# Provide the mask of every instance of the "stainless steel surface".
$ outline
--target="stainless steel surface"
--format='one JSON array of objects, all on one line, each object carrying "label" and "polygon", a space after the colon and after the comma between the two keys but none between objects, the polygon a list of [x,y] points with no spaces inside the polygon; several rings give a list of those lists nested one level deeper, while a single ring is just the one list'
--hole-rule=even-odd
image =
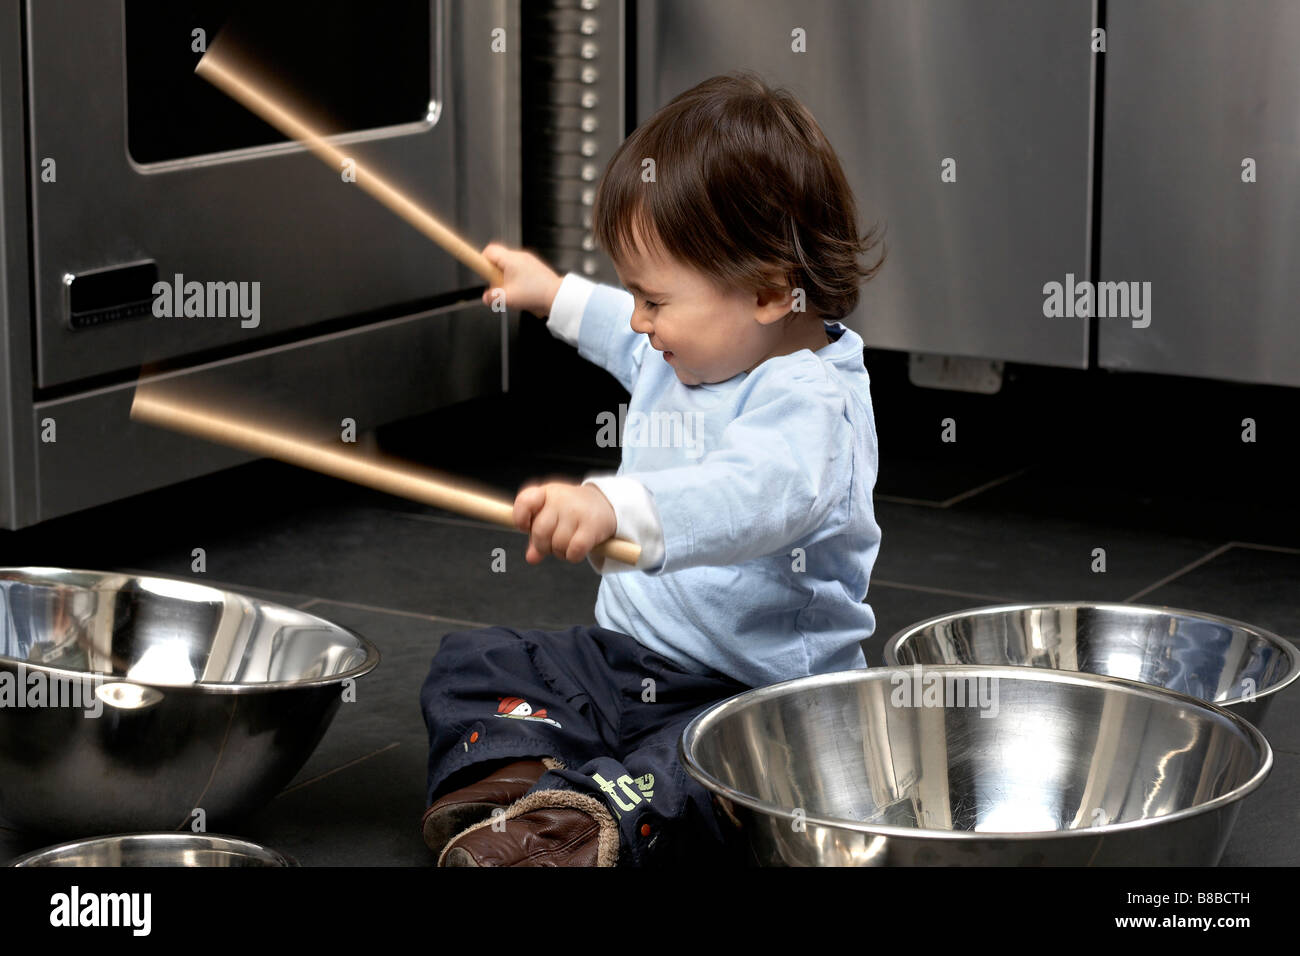
[{"label": "stainless steel surface", "polygon": [[[269,410],[285,410],[308,422],[337,427],[344,418],[353,419],[359,432],[499,389],[501,350],[498,338],[484,329],[498,329],[499,321],[476,300],[250,353],[177,372],[174,377],[199,390],[207,386]],[[40,434],[43,420],[54,419],[60,441],[40,444],[40,494],[20,503],[16,526],[47,519],[250,460],[248,455],[130,421],[129,413],[136,382],[132,381],[36,403],[30,410],[30,433]],[[509,328],[517,328],[518,316],[510,316]]]},{"label": "stainless steel surface", "polygon": [[[1272,767],[1272,750],[1257,729],[1229,712],[1184,695],[1114,678],[1019,668],[869,668],[804,678],[750,691],[714,706],[687,725],[679,748],[687,771],[712,792],[721,815],[761,865],[1213,865],[1224,849],[1242,799],[1260,786]],[[931,706],[928,686],[939,686],[938,706]]]},{"label": "stainless steel surface", "polygon": [[[1099,320],[1098,361],[1102,367],[1294,386],[1300,385],[1300,326],[1296,322],[1300,288],[1300,229],[1300,164],[1295,160],[1300,146],[1300,57],[1300,6],[1291,0],[1241,0],[1231,3],[1183,3],[1178,0],[1151,0],[1141,3],[1110,3],[1107,14],[1113,46],[1106,52],[1100,266],[1103,280],[1151,282],[1151,325],[1136,329],[1127,321]],[[1248,157],[1257,163],[1257,182],[1242,182],[1242,164]]]},{"label": "stainless steel surface", "polygon": [[981,607],[931,618],[899,631],[884,646],[886,665],[949,664],[1039,667],[1110,675],[1170,689],[1229,708],[1258,727],[1275,696],[1300,679],[1300,650],[1284,638],[1241,622],[1199,612],[1171,608],[1121,604],[1064,603]]},{"label": "stainless steel surface", "polygon": [[[160,242],[171,257],[158,263],[198,278],[263,281],[263,327],[236,331],[223,345],[239,350],[233,357],[202,356],[201,375],[218,368],[231,385],[278,404],[286,394],[304,414],[326,419],[354,418],[359,431],[505,388],[508,348],[518,331],[518,315],[488,313],[472,292],[456,305],[406,317],[309,338],[307,310],[320,320],[343,316],[353,303],[376,309],[394,287],[447,293],[479,283],[390,213],[360,193],[336,206],[319,201],[334,179],[297,146],[268,147],[255,164],[187,162],[156,172],[127,168],[122,115],[114,120],[100,109],[121,100],[121,85],[88,80],[94,64],[121,55],[121,45],[94,43],[97,25],[121,32],[122,4],[84,4],[93,8],[71,32],[57,28],[48,56],[56,73],[60,57],[85,57],[82,72],[31,92],[67,148],[58,150],[58,182],[32,181],[33,200],[82,215],[73,247],[99,250],[73,269],[131,261],[132,251]],[[197,351],[221,336],[209,320],[136,320],[57,335],[80,336],[60,360],[87,374],[106,363],[122,370],[115,377],[38,393],[34,375],[36,303],[28,294],[37,265],[28,255],[28,183],[39,148],[26,123],[25,0],[0,0],[0,369],[0,527],[17,528],[237,464],[247,457],[130,424],[127,414],[137,366],[158,354]],[[370,141],[366,152],[471,236],[520,242],[518,0],[446,3],[447,99],[434,132],[452,141],[449,162],[424,162],[410,136]],[[277,313],[303,337],[264,349],[253,337],[273,325],[269,283],[275,277],[305,284],[305,293]],[[498,25],[513,39],[503,55],[485,55],[483,38]],[[39,18],[69,7],[70,0],[36,6]],[[254,270],[245,253],[273,245]],[[175,253],[193,246],[196,258],[179,265]],[[135,340],[105,345],[131,327]],[[212,196],[245,197],[246,201],[212,203]],[[58,441],[46,441],[47,421],[56,426]],[[337,282],[351,282],[340,296],[327,291]],[[111,211],[121,202],[133,205],[119,217]],[[84,187],[89,198],[77,203],[72,195]],[[85,109],[93,113],[84,124],[74,120]],[[407,157],[388,163],[391,150]]]},{"label": "stainless steel surface", "polygon": [[1000,391],[1003,383],[1004,363],[992,360],[949,357],[915,353],[909,356],[908,375],[911,384],[923,387],[963,391],[984,394],[995,394]]},{"label": "stainless steel surface", "polygon": [[[46,0],[27,4],[30,169],[40,170],[43,157],[57,158],[58,181],[32,187],[38,383],[48,387],[222,346],[252,346],[257,338],[476,286],[481,282],[360,190],[351,187],[297,144],[282,144],[168,163],[159,168],[137,165],[127,153],[123,5],[89,0]],[[435,103],[429,122],[343,137],[349,148],[478,241],[518,234],[518,47],[494,55],[485,48],[495,27],[517,36],[517,4],[508,0],[433,0]],[[77,330],[69,328],[61,305],[62,277],[140,259],[155,259],[164,280],[179,272],[191,280],[261,282],[261,324],[246,330],[239,321],[147,318]],[[501,328],[485,322],[484,334],[500,341]]]},{"label": "stainless steel surface", "polygon": [[0,334],[0,527],[12,527],[21,497],[31,498],[30,486],[34,478],[36,445],[29,423],[32,388],[30,273],[27,233],[29,211],[26,184],[28,171],[24,124],[23,62],[21,0],[0,0]]},{"label": "stainless steel surface", "polygon": [[298,865],[292,858],[250,841],[214,834],[174,833],[150,833],[146,834],[122,834],[66,843],[36,851],[11,862],[12,867],[292,867]]},{"label": "stainless steel surface", "polygon": [[0,569],[0,691],[8,687],[7,705],[0,708],[0,818],[17,828],[66,835],[189,828],[202,809],[204,826],[216,829],[260,807],[288,783],[319,742],[340,704],[344,685],[370,671],[379,661],[377,648],[360,636],[313,615],[185,581],[111,573],[43,568]]},{"label": "stainless steel surface", "polygon": [[525,240],[560,272],[575,272],[601,282],[617,283],[617,276],[608,257],[596,248],[591,225],[595,190],[607,164],[624,137],[626,84],[625,31],[625,3],[615,0],[532,0],[522,8],[523,27],[530,39],[524,57],[524,124]]},{"label": "stainless steel surface", "polygon": [[[848,322],[871,347],[1082,368],[1087,364],[1087,321],[1043,317],[1044,283],[1088,274],[1092,64],[1088,41],[1094,13],[1092,0],[992,0],[957,4],[944,0],[830,0],[793,6],[786,0],[641,0],[637,4],[638,123],[679,92],[716,73],[747,67],[792,90],[810,107],[837,151],[859,202],[862,223],[883,222],[890,259],[877,278],[865,286],[861,305]],[[957,161],[957,182],[941,182],[941,164],[947,157]],[[806,30],[807,53],[792,53],[793,29]]]}]

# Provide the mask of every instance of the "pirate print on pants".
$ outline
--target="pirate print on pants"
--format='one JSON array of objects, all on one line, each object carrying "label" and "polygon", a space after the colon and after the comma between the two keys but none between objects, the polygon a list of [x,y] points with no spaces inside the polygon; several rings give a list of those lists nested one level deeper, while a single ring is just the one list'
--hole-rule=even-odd
[{"label": "pirate print on pants", "polygon": [[542,708],[535,711],[529,703],[522,697],[501,697],[498,705],[496,716],[504,718],[541,721],[560,727],[558,722],[548,717],[546,709]]}]

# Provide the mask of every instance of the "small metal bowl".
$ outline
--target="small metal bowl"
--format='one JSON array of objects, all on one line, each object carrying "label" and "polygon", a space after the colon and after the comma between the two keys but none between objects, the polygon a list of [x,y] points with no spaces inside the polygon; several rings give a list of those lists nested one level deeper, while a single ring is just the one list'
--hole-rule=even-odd
[{"label": "small metal bowl", "polygon": [[374,645],[345,628],[304,612],[191,582],[157,577],[45,568],[0,569],[0,818],[16,828],[63,838],[134,831],[189,830],[199,821],[205,830],[224,830],[274,797],[295,775],[318,744],[341,703],[344,684],[373,670],[380,657]]},{"label": "small metal bowl", "polygon": [[1276,695],[1300,678],[1300,651],[1290,642],[1274,634],[1231,619],[1175,608],[1120,604],[1064,603],[981,607],[930,618],[896,633],[883,648],[886,666],[951,664],[1036,667],[1110,675],[1166,688],[1227,707],[1258,726]]},{"label": "small metal bowl", "polygon": [[680,742],[680,759],[690,775],[712,792],[720,819],[747,849],[752,862],[765,866],[898,865],[1214,865],[1222,854],[1242,799],[1260,786],[1273,766],[1270,746],[1255,727],[1234,714],[1188,696],[1117,678],[1024,668],[920,667],[863,669],[804,678],[746,692],[709,708],[687,724]]},{"label": "small metal bowl", "polygon": [[184,833],[147,833],[114,835],[67,843],[42,849],[21,857],[10,863],[10,867],[294,867],[298,865],[293,858],[255,843],[224,835]]}]

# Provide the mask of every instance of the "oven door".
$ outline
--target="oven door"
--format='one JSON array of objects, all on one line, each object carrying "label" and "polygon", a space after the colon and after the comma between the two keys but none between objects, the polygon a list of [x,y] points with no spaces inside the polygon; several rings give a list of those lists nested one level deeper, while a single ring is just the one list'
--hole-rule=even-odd
[{"label": "oven door", "polygon": [[[378,5],[332,0],[238,6],[216,0],[31,0],[26,4],[37,385],[44,388],[92,379],[126,378],[142,364],[233,353],[371,316],[385,316],[470,294],[482,281],[316,156],[283,138],[193,74],[205,47],[236,30],[270,73],[322,116],[346,153],[381,173],[476,242],[515,233],[519,215],[517,176],[517,49],[491,50],[494,27],[517,22],[515,4],[506,0],[394,0]],[[160,282],[173,290],[163,302]]]}]

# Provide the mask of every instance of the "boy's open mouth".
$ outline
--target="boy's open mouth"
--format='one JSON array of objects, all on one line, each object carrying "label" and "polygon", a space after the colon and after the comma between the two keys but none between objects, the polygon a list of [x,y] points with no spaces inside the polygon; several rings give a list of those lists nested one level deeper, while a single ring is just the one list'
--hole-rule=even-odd
[{"label": "boy's open mouth", "polygon": [[675,353],[669,350],[664,350],[663,355],[665,361],[670,361]]}]

